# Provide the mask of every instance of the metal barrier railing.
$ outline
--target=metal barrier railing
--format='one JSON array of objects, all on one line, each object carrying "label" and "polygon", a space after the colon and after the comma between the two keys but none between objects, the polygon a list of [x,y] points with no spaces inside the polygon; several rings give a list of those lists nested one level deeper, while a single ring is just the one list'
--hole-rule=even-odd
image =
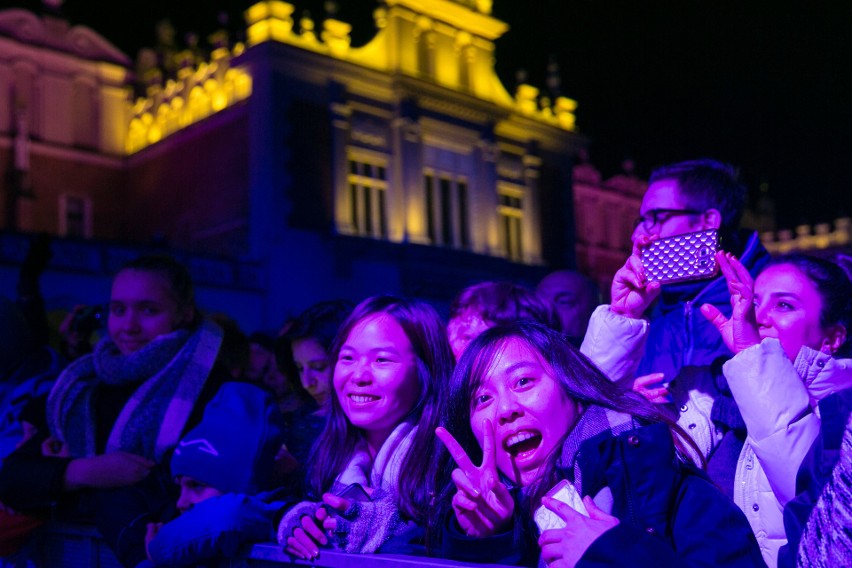
[{"label": "metal barrier railing", "polygon": [[[383,554],[361,555],[350,554],[328,550],[321,550],[319,558],[309,562],[294,559],[285,553],[277,543],[248,545],[240,556],[232,559],[225,565],[234,568],[279,568],[283,565],[304,565],[316,568],[434,568],[459,567],[482,568],[499,568],[499,565],[475,564],[427,557]],[[83,525],[55,524],[45,526],[35,537],[36,541],[28,547],[31,560],[37,568],[123,568],[94,527]]]}]

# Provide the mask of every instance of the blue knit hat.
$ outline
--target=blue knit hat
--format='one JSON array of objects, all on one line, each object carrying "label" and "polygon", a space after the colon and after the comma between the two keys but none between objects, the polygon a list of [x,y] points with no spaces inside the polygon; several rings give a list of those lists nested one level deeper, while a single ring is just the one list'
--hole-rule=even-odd
[{"label": "blue knit hat", "polygon": [[171,470],[174,477],[187,476],[225,493],[240,493],[252,495],[271,488],[274,483],[273,461],[283,442],[283,418],[272,394],[257,385],[238,382],[227,382],[222,385],[216,395],[207,405],[201,422],[184,436],[176,448],[171,461]]}]

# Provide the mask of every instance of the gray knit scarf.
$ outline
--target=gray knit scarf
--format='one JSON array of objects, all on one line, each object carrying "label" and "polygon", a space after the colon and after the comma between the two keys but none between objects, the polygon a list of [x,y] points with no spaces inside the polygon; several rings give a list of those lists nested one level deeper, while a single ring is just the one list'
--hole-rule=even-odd
[{"label": "gray knit scarf", "polygon": [[[413,419],[398,424],[382,446],[374,459],[370,459],[365,440],[359,443],[348,463],[337,477],[330,493],[336,494],[352,483],[359,483],[374,490],[371,500],[363,502],[353,501],[344,513],[340,513],[332,509],[326,508],[337,520],[337,529],[330,534],[332,547],[350,553],[375,553],[386,541],[409,530],[414,526],[413,522],[403,520],[397,505],[398,484],[402,464],[409,452],[418,428]],[[287,539],[300,524],[302,515],[314,515],[323,504],[305,501],[298,504],[286,513],[279,524],[278,533],[279,543],[286,546]]]},{"label": "gray knit scarf", "polygon": [[114,343],[107,337],[97,344],[93,353],[76,360],[61,374],[48,397],[47,418],[52,435],[68,444],[71,455],[75,457],[93,456],[96,452],[96,419],[92,400],[100,385],[139,385],[124,406],[112,428],[105,452],[123,450],[158,461],[177,443],[216,359],[222,340],[222,331],[215,323],[206,320],[193,332],[183,328],[159,337],[130,355],[121,355]]},{"label": "gray knit scarf", "polygon": [[590,405],[584,412],[580,419],[563,444],[562,451],[557,465],[560,470],[567,471],[573,471],[573,485],[582,496],[582,473],[577,465],[579,457],[580,448],[583,442],[604,432],[609,431],[613,437],[637,427],[638,425],[631,415],[619,412],[595,405]]}]

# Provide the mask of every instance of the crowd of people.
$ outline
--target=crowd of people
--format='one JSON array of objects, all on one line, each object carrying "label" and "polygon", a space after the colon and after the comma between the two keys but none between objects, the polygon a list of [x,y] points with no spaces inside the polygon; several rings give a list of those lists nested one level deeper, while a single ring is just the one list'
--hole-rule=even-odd
[{"label": "crowd of people", "polygon": [[[0,565],[26,566],[41,533],[55,520],[94,524],[123,566],[215,566],[242,553],[249,544],[274,542],[295,559],[318,559],[326,549],[355,554],[392,553],[485,563],[530,566],[839,566],[852,562],[852,340],[852,267],[847,256],[769,255],[755,234],[738,228],[746,192],[732,166],[707,159],[669,165],[653,172],[633,233],[634,250],[613,278],[607,304],[592,281],[574,270],[555,270],[533,288],[509,281],[484,281],[459,290],[446,320],[423,299],[378,295],[354,303],[339,298],[315,304],[272,331],[245,332],[227,315],[200,312],[187,268],[169,256],[140,256],[116,272],[104,313],[77,305],[59,327],[62,343],[52,346],[37,278],[50,259],[49,242],[35,241],[21,268],[17,298],[0,300],[3,333],[0,356]],[[641,253],[657,240],[709,230],[720,236],[716,273],[671,284],[649,278]],[[98,318],[106,323],[102,339],[89,344]]]}]

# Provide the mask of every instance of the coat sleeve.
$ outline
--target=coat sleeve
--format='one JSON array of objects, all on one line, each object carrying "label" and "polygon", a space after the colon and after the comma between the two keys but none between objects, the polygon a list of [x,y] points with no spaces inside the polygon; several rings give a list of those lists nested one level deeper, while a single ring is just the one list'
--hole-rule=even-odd
[{"label": "coat sleeve", "polygon": [[[661,422],[620,434],[617,438],[602,444],[589,439],[581,449],[586,453],[578,462],[583,472],[584,490],[594,492],[596,485],[590,487],[589,480],[598,478],[598,485],[605,481],[612,491],[615,502],[612,513],[621,520],[620,524],[601,535],[584,553],[577,565],[587,567],[607,566],[750,567],[764,565],[758,544],[743,512],[702,473],[677,461],[668,427]],[[605,478],[594,470],[605,470]],[[600,454],[589,451],[596,447],[600,450]]]},{"label": "coat sleeve", "polygon": [[748,431],[747,441],[752,447],[781,507],[796,495],[795,483],[797,470],[819,433],[819,418],[811,411],[809,395],[802,379],[784,352],[778,339],[766,338],[759,344],[742,351],[724,365],[723,370],[730,389],[736,401]]},{"label": "coat sleeve", "polygon": [[613,382],[625,381],[633,378],[643,354],[649,330],[648,320],[631,318],[612,312],[608,305],[600,305],[592,314],[580,351],[592,360],[599,369]]},{"label": "coat sleeve", "polygon": [[273,518],[281,504],[269,504],[250,496],[232,493],[209,499],[200,503],[176,519],[165,524],[148,546],[148,551],[155,566],[194,566],[203,561],[218,557],[230,558],[236,555],[242,546],[251,543],[274,541]]},{"label": "coat sleeve", "polygon": [[483,538],[468,537],[459,527],[452,512],[444,519],[441,540],[440,557],[459,561],[494,564],[532,566],[536,564],[527,547],[520,545],[517,527],[510,531]]},{"label": "coat sleeve", "polygon": [[46,456],[41,455],[41,444],[45,439],[45,435],[37,435],[4,459],[0,468],[0,502],[16,510],[24,512],[50,508],[62,497],[65,472],[72,459]]},{"label": "coat sleeve", "polygon": [[622,523],[606,532],[593,543],[577,563],[577,568],[593,568],[615,566],[630,566],[636,568],[666,566],[688,568],[708,568],[722,566],[735,568],[765,567],[759,548],[746,519],[735,505],[727,499],[705,480],[697,477],[690,480],[678,500],[671,537],[674,546],[663,537],[652,532]]},{"label": "coat sleeve", "polygon": [[722,494],[709,480],[697,475],[687,475],[678,491],[672,528],[672,535],[677,561],[676,566],[693,567],[764,567],[765,563],[756,539],[745,515],[733,502]]}]

